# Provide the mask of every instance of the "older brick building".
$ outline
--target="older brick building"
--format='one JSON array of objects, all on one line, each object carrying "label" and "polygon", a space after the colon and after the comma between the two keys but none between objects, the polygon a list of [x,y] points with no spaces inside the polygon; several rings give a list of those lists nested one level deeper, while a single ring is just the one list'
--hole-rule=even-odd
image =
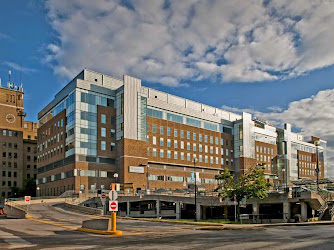
[{"label": "older brick building", "polygon": [[11,191],[10,187],[14,186],[23,187],[25,178],[37,178],[37,123],[26,121],[23,105],[23,98],[24,94],[23,89],[19,87],[15,87],[13,83],[8,83],[6,87],[0,85],[0,162],[1,166],[0,183],[0,196],[2,198],[11,196]]},{"label": "older brick building", "polygon": [[[38,183],[42,195],[58,195],[68,190],[89,191],[103,188],[108,189],[110,184],[117,181],[124,184],[124,192],[144,190],[170,190],[187,188],[193,184],[195,174],[200,185],[207,190],[212,190],[216,184],[215,176],[220,170],[227,168],[238,175],[258,163],[265,163],[266,178],[277,186],[282,185],[299,178],[315,178],[313,165],[311,171],[304,171],[310,160],[309,156],[315,154],[316,146],[311,142],[306,142],[302,136],[291,132],[291,126],[286,123],[284,129],[277,128],[246,113],[236,114],[142,86],[140,79],[124,75],[122,80],[85,69],[57,94],[53,100],[39,113],[38,146]],[[321,176],[326,178],[325,141],[320,140],[319,150],[321,157]]]}]

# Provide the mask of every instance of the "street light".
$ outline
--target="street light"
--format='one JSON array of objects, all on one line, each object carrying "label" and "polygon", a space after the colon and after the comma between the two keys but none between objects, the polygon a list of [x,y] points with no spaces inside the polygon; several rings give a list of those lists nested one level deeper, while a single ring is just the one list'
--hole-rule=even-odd
[{"label": "street light", "polygon": [[317,180],[317,192],[319,192],[319,171],[320,173],[319,164],[318,148],[319,144],[320,146],[320,141],[318,140],[314,142],[314,143],[316,147],[316,169],[315,169]]},{"label": "street light", "polygon": [[37,195],[36,193],[37,197],[41,196],[39,194],[40,187],[35,188],[37,189]]},{"label": "street light", "polygon": [[195,221],[197,221],[197,189],[196,176],[197,178],[196,173],[196,166],[197,158],[195,157],[193,158],[194,170],[194,179],[195,195]]}]

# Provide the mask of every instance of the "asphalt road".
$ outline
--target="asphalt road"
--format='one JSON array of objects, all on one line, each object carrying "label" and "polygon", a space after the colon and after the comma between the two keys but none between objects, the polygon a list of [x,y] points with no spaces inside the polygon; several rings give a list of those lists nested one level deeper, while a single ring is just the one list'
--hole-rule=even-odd
[{"label": "asphalt road", "polygon": [[30,206],[29,214],[38,220],[20,219],[0,219],[0,248],[11,249],[104,249],[217,249],[328,249],[334,249],[334,226],[329,225],[313,226],[302,226],[278,227],[262,229],[223,230],[217,231],[198,230],[199,226],[158,223],[160,222],[150,222],[119,219],[117,223],[117,229],[123,231],[123,236],[117,237],[98,235],[76,231],[75,228],[80,227],[83,220],[93,219],[95,217],[76,213],[46,204],[45,204],[43,205],[34,205]]}]

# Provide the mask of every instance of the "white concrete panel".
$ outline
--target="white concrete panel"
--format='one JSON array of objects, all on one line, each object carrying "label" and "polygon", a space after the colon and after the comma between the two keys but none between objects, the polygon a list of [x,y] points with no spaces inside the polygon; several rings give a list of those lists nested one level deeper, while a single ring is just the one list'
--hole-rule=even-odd
[{"label": "white concrete panel", "polygon": [[185,100],[186,99],[182,98],[172,95],[168,95],[168,103],[169,103],[185,107]]},{"label": "white concrete panel", "polygon": [[124,138],[133,139],[137,139],[138,135],[137,133],[138,129],[138,93],[140,93],[141,89],[141,80],[130,76],[125,75],[123,76],[124,86]]}]

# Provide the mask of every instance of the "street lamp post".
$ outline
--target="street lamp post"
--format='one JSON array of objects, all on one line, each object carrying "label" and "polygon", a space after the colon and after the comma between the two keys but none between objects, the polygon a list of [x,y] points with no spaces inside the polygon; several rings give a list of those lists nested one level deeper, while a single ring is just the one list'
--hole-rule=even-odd
[{"label": "street lamp post", "polygon": [[194,169],[194,179],[195,195],[195,221],[197,221],[197,185],[196,178],[197,180],[196,176],[197,178],[196,173],[196,164],[197,160],[195,156],[193,159]]},{"label": "street lamp post", "polygon": [[40,195],[40,191],[39,193],[40,187],[35,188],[37,189],[37,191],[36,196],[39,197]]},{"label": "street lamp post", "polygon": [[317,180],[317,192],[319,192],[319,171],[320,173],[319,164],[318,148],[318,147],[320,144],[319,140],[315,141],[314,143],[316,147],[316,171],[315,169]]},{"label": "street lamp post", "polygon": [[150,194],[149,177],[150,177],[149,169],[149,165],[147,165],[147,183],[146,190],[147,188],[146,193],[149,194]]}]

